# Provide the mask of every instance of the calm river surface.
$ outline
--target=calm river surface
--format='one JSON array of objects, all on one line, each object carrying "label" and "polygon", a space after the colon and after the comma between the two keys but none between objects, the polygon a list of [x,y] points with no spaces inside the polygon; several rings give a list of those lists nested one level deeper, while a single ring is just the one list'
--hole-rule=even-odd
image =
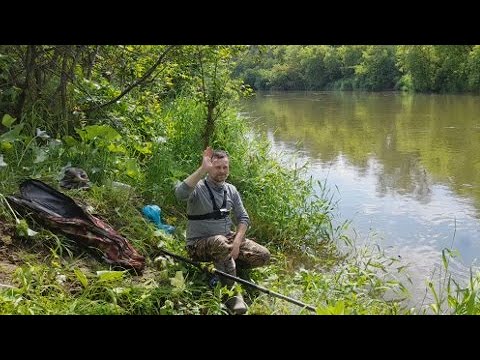
[{"label": "calm river surface", "polygon": [[296,161],[309,161],[309,175],[326,183],[338,204],[337,222],[353,220],[348,233],[359,243],[367,242],[378,244],[410,266],[409,272],[414,283],[411,287],[413,305],[422,305],[428,278],[437,283],[443,271],[441,253],[444,248],[457,249],[460,256],[451,263],[451,271],[461,279],[468,279],[469,266],[477,267],[480,250],[480,97],[471,95],[438,95],[406,94],[394,92],[376,93],[334,92],[280,92],[276,93],[259,93],[245,104],[244,111],[257,131],[263,131],[271,141],[275,151],[281,151],[288,157],[297,152]]}]

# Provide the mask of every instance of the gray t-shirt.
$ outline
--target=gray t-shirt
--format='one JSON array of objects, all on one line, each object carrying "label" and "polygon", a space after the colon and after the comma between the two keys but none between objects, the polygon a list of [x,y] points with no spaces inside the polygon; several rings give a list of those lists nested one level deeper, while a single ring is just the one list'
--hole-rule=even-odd
[{"label": "gray t-shirt", "polygon": [[187,200],[187,215],[201,215],[213,212],[213,205],[207,188],[204,181],[207,181],[215,200],[217,207],[221,208],[224,198],[224,190],[226,190],[226,209],[230,211],[230,216],[220,219],[188,220],[186,234],[187,244],[193,244],[197,239],[217,235],[227,235],[232,231],[233,225],[231,216],[236,224],[243,223],[248,226],[251,223],[249,217],[244,207],[239,193],[235,186],[224,181],[220,186],[211,181],[208,177],[199,181],[193,189],[183,181],[176,186],[175,191],[176,198],[183,201]]}]

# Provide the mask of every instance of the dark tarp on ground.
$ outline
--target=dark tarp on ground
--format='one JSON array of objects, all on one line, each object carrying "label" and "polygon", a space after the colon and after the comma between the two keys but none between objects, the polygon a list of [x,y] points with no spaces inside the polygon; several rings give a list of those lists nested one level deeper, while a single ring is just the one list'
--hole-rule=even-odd
[{"label": "dark tarp on ground", "polygon": [[139,274],[143,271],[145,264],[145,258],[136,251],[126,239],[105,222],[88,213],[71,198],[38,180],[30,179],[20,183],[20,196],[7,196],[8,203],[23,215],[30,215],[37,221],[45,225],[55,232],[59,232],[84,246],[99,249],[103,254],[103,258],[110,264],[134,270]]}]

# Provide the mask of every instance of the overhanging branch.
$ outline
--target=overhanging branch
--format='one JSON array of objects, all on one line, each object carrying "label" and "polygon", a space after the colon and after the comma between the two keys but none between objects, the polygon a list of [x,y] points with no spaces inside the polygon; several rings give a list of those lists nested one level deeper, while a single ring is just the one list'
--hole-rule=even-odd
[{"label": "overhanging branch", "polygon": [[91,107],[82,111],[89,112],[101,109],[114,103],[119,100],[127,94],[134,88],[146,80],[155,70],[162,62],[165,57],[170,50],[172,50],[175,45],[169,45],[165,50],[159,57],[153,66],[140,78],[130,85],[124,90],[123,90],[121,94],[105,103]]}]

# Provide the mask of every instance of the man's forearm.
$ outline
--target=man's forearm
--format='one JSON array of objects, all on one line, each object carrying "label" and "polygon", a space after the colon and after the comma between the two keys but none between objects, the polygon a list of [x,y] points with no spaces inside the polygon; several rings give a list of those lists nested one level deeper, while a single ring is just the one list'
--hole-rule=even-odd
[{"label": "man's forearm", "polygon": [[235,260],[238,258],[240,245],[243,241],[244,240],[246,231],[248,226],[244,223],[239,223],[235,237],[233,241],[232,248],[231,257]]},{"label": "man's forearm", "polygon": [[235,244],[236,242],[239,246],[245,237],[245,234],[247,230],[248,226],[244,223],[239,223],[236,233],[234,241]]},{"label": "man's forearm", "polygon": [[183,181],[178,183],[175,188],[175,195],[178,200],[182,201],[187,200],[194,189],[199,180],[203,177],[206,172],[200,167]]},{"label": "man's forearm", "polygon": [[207,171],[202,168],[204,167],[200,167],[183,181],[192,188],[194,188],[199,181],[204,177],[207,172]]}]

